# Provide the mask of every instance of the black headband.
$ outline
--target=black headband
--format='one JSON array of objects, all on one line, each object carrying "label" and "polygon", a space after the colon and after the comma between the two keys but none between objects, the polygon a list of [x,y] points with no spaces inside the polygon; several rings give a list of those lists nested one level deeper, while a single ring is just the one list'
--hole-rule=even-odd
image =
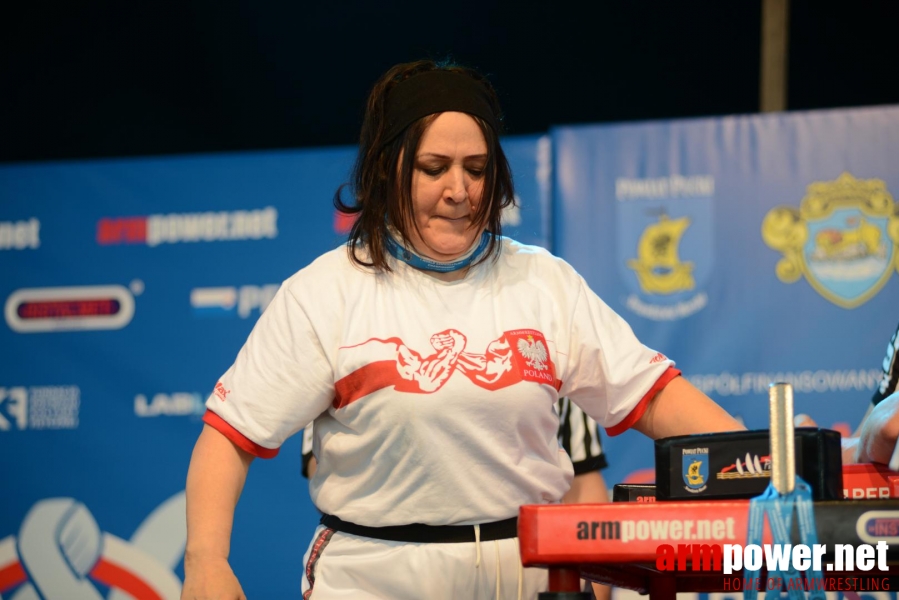
[{"label": "black headband", "polygon": [[466,113],[478,117],[487,123],[495,132],[499,132],[498,117],[494,110],[489,93],[484,84],[465,74],[446,70],[434,70],[415,75],[397,84],[391,91],[386,101],[386,131],[381,144],[386,144],[393,140],[412,123],[420,118],[431,114],[450,111]]}]

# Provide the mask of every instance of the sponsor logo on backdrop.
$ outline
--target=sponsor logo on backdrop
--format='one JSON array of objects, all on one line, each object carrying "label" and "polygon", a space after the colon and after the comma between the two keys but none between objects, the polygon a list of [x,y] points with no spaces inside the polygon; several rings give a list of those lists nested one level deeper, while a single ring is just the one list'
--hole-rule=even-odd
[{"label": "sponsor logo on backdrop", "polygon": [[873,393],[882,376],[882,371],[875,369],[847,369],[843,370],[809,370],[794,372],[753,372],[737,373],[723,372],[715,374],[691,374],[686,376],[691,383],[705,393],[714,396],[740,396],[750,394],[764,394],[767,398],[770,382],[775,381],[789,383],[796,392],[806,393],[855,392]]},{"label": "sponsor logo on backdrop", "polygon": [[157,393],[149,397],[143,394],[137,394],[134,399],[134,407],[135,415],[142,418],[166,416],[183,416],[202,415],[205,411],[205,396],[196,392],[174,392],[172,393]]},{"label": "sponsor logo on backdrop", "polygon": [[617,178],[616,183],[616,199],[620,201],[705,197],[713,197],[715,192],[715,181],[713,176],[709,175],[685,176],[675,175],[665,177],[653,178]]},{"label": "sponsor logo on backdrop", "polygon": [[135,309],[134,297],[129,289],[119,285],[25,288],[14,291],[8,298],[5,305],[5,318],[10,328],[19,333],[37,333],[76,330],[100,330],[121,329],[130,323]]},{"label": "sponsor logo on backdrop", "polygon": [[190,294],[190,303],[195,315],[203,317],[233,317],[248,318],[252,315],[262,313],[274,297],[281,284],[267,284],[262,286],[246,285],[238,287],[215,287],[193,288]]},{"label": "sponsor logo on backdrop", "polygon": [[277,238],[278,232],[277,226],[278,212],[274,207],[267,207],[262,209],[192,213],[175,213],[144,216],[102,218],[97,225],[96,240],[99,245],[140,244],[153,247],[163,244],[256,240]]},{"label": "sponsor logo on backdrop", "polygon": [[80,396],[80,387],[73,385],[63,385],[61,386],[29,386],[0,387],[0,432],[15,430],[26,430],[77,429],[79,422]]},{"label": "sponsor logo on backdrop", "polygon": [[0,221],[0,250],[14,250],[35,249],[40,246],[40,221],[36,218],[31,218],[27,220],[15,221]]},{"label": "sponsor logo on backdrop", "polygon": [[178,600],[181,592],[181,580],[172,572],[182,560],[186,541],[185,497],[183,491],[162,503],[139,525],[129,540],[101,530],[97,519],[85,505],[72,498],[48,498],[36,502],[25,516],[17,534],[0,539],[0,593],[17,598],[43,598],[47,600],[93,599],[122,600]]},{"label": "sponsor logo on backdrop", "polygon": [[836,305],[851,309],[863,304],[876,295],[899,266],[899,205],[893,199],[882,180],[876,179],[859,180],[849,173],[843,173],[836,180],[810,183],[798,210],[790,206],[779,206],[768,212],[763,221],[761,231],[764,242],[773,249],[783,254],[775,268],[776,276],[785,283],[795,283],[803,276],[819,294]]},{"label": "sponsor logo on backdrop", "polygon": [[653,320],[664,321],[681,319],[702,310],[708,303],[706,288],[712,269],[713,222],[712,215],[715,181],[712,175],[672,176],[656,178],[617,178],[616,183],[617,247],[619,270],[631,292],[624,301],[625,306],[634,313]]},{"label": "sponsor logo on backdrop", "polygon": [[684,489],[692,493],[699,493],[705,490],[707,486],[709,467],[709,452],[708,448],[682,449],[682,471],[683,479],[686,485]]}]

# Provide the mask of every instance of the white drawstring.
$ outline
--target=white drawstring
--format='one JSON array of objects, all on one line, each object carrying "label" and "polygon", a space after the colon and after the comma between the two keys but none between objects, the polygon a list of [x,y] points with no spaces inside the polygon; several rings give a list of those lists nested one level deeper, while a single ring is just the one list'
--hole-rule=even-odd
[{"label": "white drawstring", "polygon": [[500,600],[500,593],[501,587],[500,580],[501,574],[499,544],[497,540],[494,540],[495,554],[496,570],[495,574],[496,582],[496,600]]},{"label": "white drawstring", "polygon": [[[498,540],[494,540],[495,558],[496,565],[495,572],[496,585],[495,589],[496,595],[496,600],[501,600],[501,560],[500,549]],[[480,526],[476,523],[474,526],[476,550],[476,562],[475,567],[479,569],[481,561],[481,549]],[[523,566],[519,558],[517,561],[518,569],[517,596],[518,600],[522,600],[523,594]],[[519,543],[516,538],[516,545]]]},{"label": "white drawstring", "polygon": [[523,580],[523,565],[519,559],[518,566],[518,600],[522,600]]},{"label": "white drawstring", "polygon": [[479,524],[475,524],[474,526],[476,549],[476,563],[475,567],[478,569],[481,561],[480,530]]}]

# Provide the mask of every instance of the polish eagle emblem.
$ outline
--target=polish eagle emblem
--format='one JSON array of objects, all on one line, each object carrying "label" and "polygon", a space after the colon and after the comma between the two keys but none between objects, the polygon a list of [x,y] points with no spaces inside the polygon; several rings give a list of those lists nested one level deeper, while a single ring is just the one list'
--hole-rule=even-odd
[{"label": "polish eagle emblem", "polygon": [[532,335],[528,335],[526,339],[518,339],[517,348],[519,352],[527,361],[527,365],[538,370],[547,370],[546,362],[548,355],[545,345],[539,340],[535,341]]}]

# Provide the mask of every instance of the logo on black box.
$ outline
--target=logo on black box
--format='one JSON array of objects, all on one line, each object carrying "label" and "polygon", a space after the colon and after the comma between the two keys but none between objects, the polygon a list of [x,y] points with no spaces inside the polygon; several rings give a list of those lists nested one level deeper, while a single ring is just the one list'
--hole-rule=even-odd
[{"label": "logo on black box", "polygon": [[708,448],[691,448],[689,449],[682,449],[682,471],[683,479],[686,484],[685,488],[688,492],[695,493],[700,493],[706,490],[709,470],[709,452]]},{"label": "logo on black box", "polygon": [[734,463],[723,468],[715,475],[718,480],[738,479],[770,478],[771,474],[772,463],[770,455],[761,456],[752,454],[748,451],[742,461],[740,458],[736,458]]}]

